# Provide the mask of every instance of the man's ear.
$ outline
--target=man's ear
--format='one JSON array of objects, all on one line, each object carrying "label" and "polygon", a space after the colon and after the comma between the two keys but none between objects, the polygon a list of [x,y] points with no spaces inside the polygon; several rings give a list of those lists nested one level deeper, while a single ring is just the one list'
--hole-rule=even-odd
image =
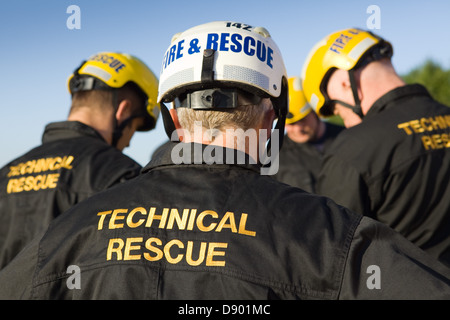
[{"label": "man's ear", "polygon": [[[349,72],[345,70],[340,70],[343,71],[343,76],[341,80],[340,81],[340,88],[345,92],[347,96],[351,96],[352,97],[350,101],[354,101],[352,102],[356,104],[356,103],[353,97],[353,88],[352,90],[350,79]],[[362,101],[363,97],[363,94],[360,83],[361,79],[361,70],[356,70],[354,73],[358,96],[359,96],[359,100]]]},{"label": "man's ear", "polygon": [[130,100],[126,99],[125,99],[120,102],[115,115],[117,122],[119,125],[125,120],[132,116],[132,104]]},{"label": "man's ear", "polygon": [[264,111],[260,126],[261,126],[261,129],[265,129],[267,133],[266,139],[268,139],[270,136],[272,132],[273,124],[276,118],[276,115],[274,110],[271,108],[269,109]]},{"label": "man's ear", "polygon": [[349,74],[347,70],[340,70],[338,71],[342,74],[341,75],[338,79],[339,86],[341,90],[346,90],[343,92],[348,92],[348,91],[352,92],[351,84],[350,81]]},{"label": "man's ear", "polygon": [[169,112],[172,118],[174,125],[176,129],[179,141],[181,141],[181,143],[184,139],[184,131],[179,122],[179,121],[176,109],[170,109]]},{"label": "man's ear", "polygon": [[169,112],[171,116],[174,123],[176,129],[181,129],[181,126],[179,122],[178,116],[176,110],[177,109],[170,109]]},{"label": "man's ear", "polygon": [[327,91],[328,95],[332,100],[336,99],[341,100],[345,100],[347,96],[348,98],[353,97],[349,76],[347,70],[340,69],[336,69],[329,78],[327,86]]}]

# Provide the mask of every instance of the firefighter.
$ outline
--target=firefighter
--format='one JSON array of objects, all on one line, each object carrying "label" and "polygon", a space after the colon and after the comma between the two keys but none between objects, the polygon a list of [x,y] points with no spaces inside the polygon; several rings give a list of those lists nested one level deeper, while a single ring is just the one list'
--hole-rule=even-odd
[{"label": "firefighter", "polygon": [[389,42],[370,32],[358,29],[347,29],[331,34],[311,51],[310,58],[304,63],[303,86],[307,99],[317,112],[325,116],[335,114],[341,116],[347,128],[337,139],[326,155],[318,187],[320,193],[357,212],[376,219],[388,225],[450,267],[450,186],[449,181],[450,173],[450,109],[434,100],[423,85],[416,84],[407,85],[396,72],[391,60],[393,49]]},{"label": "firefighter", "polygon": [[286,135],[280,153],[279,168],[274,177],[280,181],[302,189],[309,192],[316,193],[316,182],[321,168],[322,158],[325,151],[344,128],[343,126],[335,124],[329,121],[322,121],[312,109],[307,102],[302,89],[301,79],[298,77],[291,77],[288,79],[289,91],[289,110],[286,120]]},{"label": "firefighter", "polygon": [[[432,258],[386,225],[343,208],[327,198],[278,182],[266,174],[265,167],[275,165],[271,160],[283,135],[276,135],[275,130],[282,131],[288,108],[288,88],[286,71],[280,51],[266,29],[236,22],[215,21],[194,27],[175,35],[164,57],[160,77],[158,99],[172,147],[161,150],[137,178],[99,193],[75,206],[53,221],[44,236],[32,242],[0,274],[0,298],[67,299],[280,299],[360,299],[405,298],[450,299],[450,270]],[[172,106],[169,111],[165,104],[170,102]]]},{"label": "firefighter", "polygon": [[124,53],[100,52],[82,63],[68,79],[68,89],[72,96],[72,102],[67,121],[50,123],[45,128],[42,139],[42,144],[7,164],[0,172],[0,270],[36,235],[46,229],[50,221],[75,204],[100,191],[137,176],[142,168],[139,164],[121,152],[129,143],[135,131],[148,131],[154,128],[158,117],[159,107],[156,102],[158,82],[156,77],[146,65],[136,57]]}]

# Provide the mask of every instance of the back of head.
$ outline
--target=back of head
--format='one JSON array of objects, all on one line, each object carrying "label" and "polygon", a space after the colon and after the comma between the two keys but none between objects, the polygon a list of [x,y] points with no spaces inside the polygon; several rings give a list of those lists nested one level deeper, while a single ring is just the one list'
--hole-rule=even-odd
[{"label": "back of head", "polygon": [[194,132],[194,125],[200,123],[204,129],[214,130],[216,129],[222,131],[229,128],[246,130],[254,128],[261,122],[264,111],[265,111],[273,107],[269,99],[263,99],[256,101],[247,98],[248,95],[244,92],[237,94],[237,102],[238,106],[232,109],[216,110],[198,110],[190,108],[178,108],[177,112],[180,125],[190,133]]},{"label": "back of head", "polygon": [[220,129],[225,126],[238,127],[245,129],[253,126],[263,108],[267,108],[267,101],[271,101],[279,122],[284,128],[284,121],[287,111],[287,79],[285,67],[280,51],[267,30],[261,27],[254,27],[246,24],[222,21],[216,21],[197,26],[175,35],[164,56],[161,70],[158,101],[164,103],[171,102],[178,112],[181,124],[188,128],[192,121],[202,121],[202,126],[211,129]]},{"label": "back of head", "polygon": [[327,82],[334,70],[339,69],[348,71],[352,85],[353,94],[355,99],[356,106],[347,105],[362,117],[360,109],[353,72],[358,69],[371,62],[385,58],[391,58],[393,53],[392,45],[380,37],[368,31],[354,28],[335,32],[327,36],[316,44],[311,50],[303,66],[302,74],[303,86],[306,98],[317,114],[323,117],[327,117],[333,114],[331,107],[333,103],[328,96],[326,90]]},{"label": "back of head", "polygon": [[80,91],[72,93],[72,100],[69,115],[75,113],[79,110],[84,107],[88,107],[91,112],[99,112],[105,115],[108,111],[113,110],[113,101],[112,92],[109,90],[88,90],[86,91]]},{"label": "back of head", "polygon": [[71,111],[75,110],[81,106],[89,105],[102,111],[102,108],[115,108],[119,100],[127,98],[134,100],[136,104],[135,114],[145,118],[145,123],[138,131],[147,131],[154,128],[159,115],[159,106],[156,101],[157,97],[158,80],[151,70],[137,57],[125,53],[101,52],[90,57],[79,66],[68,79],[68,85],[69,91],[72,95],[72,106]]}]

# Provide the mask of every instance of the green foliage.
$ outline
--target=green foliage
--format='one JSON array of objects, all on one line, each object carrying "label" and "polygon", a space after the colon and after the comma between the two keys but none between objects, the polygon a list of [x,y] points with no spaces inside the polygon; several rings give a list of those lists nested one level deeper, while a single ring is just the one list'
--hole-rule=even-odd
[{"label": "green foliage", "polygon": [[344,126],[344,123],[341,117],[337,116],[333,116],[329,117],[325,119],[324,120],[331,123],[342,126]]},{"label": "green foliage", "polygon": [[421,65],[411,70],[408,74],[401,76],[407,84],[418,83],[424,85],[429,91],[432,96],[438,101],[450,107],[450,70],[444,70],[439,64],[432,60],[428,59]]}]

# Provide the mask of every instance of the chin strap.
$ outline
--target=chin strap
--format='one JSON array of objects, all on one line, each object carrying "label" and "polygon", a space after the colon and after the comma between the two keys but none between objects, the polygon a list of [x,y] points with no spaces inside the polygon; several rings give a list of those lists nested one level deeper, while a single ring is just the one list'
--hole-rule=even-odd
[{"label": "chin strap", "polygon": [[118,95],[118,90],[114,89],[112,91],[112,101],[114,108],[115,112],[114,113],[113,120],[114,126],[112,134],[112,141],[111,145],[116,148],[117,148],[118,141],[119,141],[123,134],[123,131],[129,124],[133,119],[142,116],[137,114],[136,115],[132,115],[127,118],[121,122],[120,126],[117,121],[116,114],[119,106]]},{"label": "chin strap", "polygon": [[140,117],[140,115],[133,115],[124,120],[120,125],[117,124],[117,120],[115,118],[115,127],[112,134],[112,146],[113,146],[117,148],[117,144],[120,139],[122,136],[124,128],[135,118]]},{"label": "chin strap", "polygon": [[354,69],[348,71],[349,75],[350,82],[354,99],[355,104],[351,109],[362,119],[364,116],[362,112],[361,102],[358,94],[356,80],[354,74]]},{"label": "chin strap", "polygon": [[[268,141],[267,146],[264,152],[264,158],[272,160],[278,157],[280,151],[282,147],[284,139],[285,121],[286,116],[279,115],[274,129]],[[265,161],[264,159],[262,167],[269,168],[273,165],[272,161]],[[276,148],[272,149],[272,141],[273,141],[272,137],[278,140],[278,145],[276,145]]]},{"label": "chin strap", "polygon": [[337,103],[338,103],[350,109],[362,119],[364,116],[362,112],[362,110],[360,106],[358,105],[351,105],[343,101],[339,100],[330,100],[329,102],[330,104]]},{"label": "chin strap", "polygon": [[112,146],[117,148],[117,144],[122,135],[124,126],[119,126],[117,121],[116,114],[118,110],[119,105],[118,104],[118,91],[114,89],[110,91],[112,92],[112,102],[114,110],[113,117],[113,122],[114,126],[112,136]]},{"label": "chin strap", "polygon": [[354,69],[348,71],[349,75],[349,78],[353,95],[354,101],[355,101],[355,105],[351,105],[343,101],[339,100],[330,100],[330,103],[338,103],[350,109],[362,119],[363,119],[364,115],[362,111],[361,102],[358,95],[357,86],[354,74]]},{"label": "chin strap", "polygon": [[141,117],[145,117],[146,115],[141,113],[137,113],[135,114],[130,116],[122,121],[120,125],[119,125],[115,116],[114,117],[114,129],[112,135],[112,146],[116,147],[117,148],[118,141],[119,141],[123,134],[123,130],[130,124],[133,119]]},{"label": "chin strap", "polygon": [[[176,132],[176,128],[172,118],[170,114],[169,110],[166,105],[162,102],[160,104],[161,114],[166,134],[170,140],[174,141],[179,141],[179,138]],[[177,140],[173,140],[171,136],[175,136],[173,138]]]}]

